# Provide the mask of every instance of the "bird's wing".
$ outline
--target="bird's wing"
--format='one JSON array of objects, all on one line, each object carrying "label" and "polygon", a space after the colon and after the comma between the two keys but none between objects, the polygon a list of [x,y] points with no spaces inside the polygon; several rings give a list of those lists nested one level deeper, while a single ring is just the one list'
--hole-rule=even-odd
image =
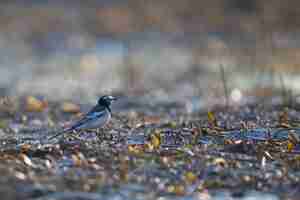
[{"label": "bird's wing", "polygon": [[67,128],[53,136],[48,139],[51,140],[54,138],[58,137],[58,136],[70,131],[75,130],[80,128],[86,124],[98,119],[103,116],[104,116],[106,111],[104,107],[102,107],[96,106],[86,114],[78,121],[73,125],[71,127]]},{"label": "bird's wing", "polygon": [[103,109],[99,109],[99,108],[97,109],[95,108],[93,109],[86,114],[83,118],[78,121],[73,125],[69,128],[67,129],[70,130],[74,130],[80,128],[81,128],[81,126],[85,125],[90,122],[98,119],[105,115],[105,111],[106,112],[105,108]]}]

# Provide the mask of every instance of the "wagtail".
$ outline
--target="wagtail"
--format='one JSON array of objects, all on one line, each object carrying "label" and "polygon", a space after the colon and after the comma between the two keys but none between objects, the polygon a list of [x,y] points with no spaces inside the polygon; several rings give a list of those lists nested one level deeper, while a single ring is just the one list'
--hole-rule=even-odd
[{"label": "wagtail", "polygon": [[65,129],[53,136],[48,139],[51,140],[57,137],[66,133],[80,130],[89,129],[95,129],[103,127],[111,118],[111,110],[110,106],[113,101],[117,100],[117,98],[109,95],[105,95],[100,98],[99,99],[96,106],[95,106],[78,121],[69,127]]}]

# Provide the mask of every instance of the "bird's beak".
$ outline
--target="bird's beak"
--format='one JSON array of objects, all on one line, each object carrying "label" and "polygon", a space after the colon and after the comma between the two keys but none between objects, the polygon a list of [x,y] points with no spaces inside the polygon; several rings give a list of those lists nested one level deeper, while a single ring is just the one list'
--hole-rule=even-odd
[{"label": "bird's beak", "polygon": [[119,98],[115,97],[111,97],[112,102],[113,101],[115,101]]}]

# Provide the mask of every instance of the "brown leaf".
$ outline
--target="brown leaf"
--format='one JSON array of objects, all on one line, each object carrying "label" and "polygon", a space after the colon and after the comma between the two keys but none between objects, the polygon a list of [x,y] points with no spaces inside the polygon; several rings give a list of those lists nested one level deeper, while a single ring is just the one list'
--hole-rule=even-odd
[{"label": "brown leaf", "polygon": [[207,114],[208,118],[208,121],[210,125],[214,128],[218,126],[217,124],[217,120],[213,112],[209,111]]},{"label": "brown leaf", "polygon": [[155,124],[160,123],[160,117],[154,116],[144,116],[143,119],[144,124]]},{"label": "brown leaf", "polygon": [[48,103],[45,101],[40,100],[33,96],[28,96],[26,99],[26,106],[25,104],[26,111],[31,112],[40,112],[44,111],[44,109],[48,107]]},{"label": "brown leaf", "polygon": [[19,154],[20,159],[28,166],[33,167],[34,167],[34,165],[31,160],[26,154],[23,153]]},{"label": "brown leaf", "polygon": [[22,153],[25,153],[29,151],[31,147],[31,145],[29,144],[23,144],[20,148]]},{"label": "brown leaf", "polygon": [[69,102],[64,102],[61,106],[61,110],[66,113],[76,113],[80,112],[80,107],[76,104]]},{"label": "brown leaf", "polygon": [[288,111],[285,109],[285,110],[279,113],[279,123],[285,125],[289,124],[288,120],[289,121]]}]

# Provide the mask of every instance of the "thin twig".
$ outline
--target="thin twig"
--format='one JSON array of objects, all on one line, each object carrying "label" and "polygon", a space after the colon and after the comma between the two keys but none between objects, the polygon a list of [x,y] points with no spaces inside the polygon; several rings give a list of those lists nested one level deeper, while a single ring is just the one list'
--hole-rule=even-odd
[{"label": "thin twig", "polygon": [[223,85],[224,93],[226,100],[226,107],[230,106],[229,105],[229,94],[227,85],[227,81],[224,67],[221,63],[220,65],[220,69],[221,77]]},{"label": "thin twig", "polygon": [[288,93],[286,87],[282,73],[280,73],[279,78],[280,78],[281,92],[282,96],[283,104],[286,104],[287,102],[287,97]]}]

